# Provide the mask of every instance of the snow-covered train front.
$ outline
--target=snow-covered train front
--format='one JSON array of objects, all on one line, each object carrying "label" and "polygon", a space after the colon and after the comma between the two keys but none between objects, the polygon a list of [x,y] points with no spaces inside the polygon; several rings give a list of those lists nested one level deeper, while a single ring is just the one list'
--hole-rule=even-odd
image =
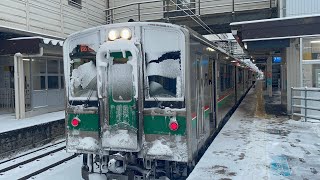
[{"label": "snow-covered train front", "polygon": [[[253,72],[230,62],[235,60],[217,47],[187,28],[165,23],[149,23],[131,22],[126,23],[106,25],[86,30],[69,36],[64,44],[64,64],[67,100],[66,104],[67,144],[67,152],[83,153],[83,163],[82,172],[83,178],[89,179],[89,173],[96,173],[105,174],[108,179],[144,179],[166,177],[170,178],[185,177],[195,164],[199,151],[203,148],[205,143],[217,128],[221,121],[244,93],[250,87]],[[228,76],[221,74],[221,70]],[[221,65],[227,67],[221,69]]]}]

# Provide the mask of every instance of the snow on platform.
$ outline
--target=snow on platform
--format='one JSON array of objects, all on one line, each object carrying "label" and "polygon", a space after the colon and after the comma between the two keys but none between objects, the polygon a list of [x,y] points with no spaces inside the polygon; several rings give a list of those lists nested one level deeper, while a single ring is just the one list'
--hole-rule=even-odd
[{"label": "snow on platform", "polygon": [[317,123],[289,120],[285,117],[279,118],[255,118],[254,113],[256,106],[256,98],[254,90],[251,90],[245,98],[239,107],[209,147],[188,178],[188,180],[211,180],[216,179],[220,180],[239,179],[261,179],[265,180],[270,179],[320,179],[320,122]]},{"label": "snow on platform", "polygon": [[58,112],[54,112],[40,115],[28,118],[22,119],[15,119],[15,114],[1,114],[0,117],[0,133],[2,133],[18,129],[20,129],[33,126],[50,122],[63,119],[65,118],[65,113],[64,111],[60,111]]}]

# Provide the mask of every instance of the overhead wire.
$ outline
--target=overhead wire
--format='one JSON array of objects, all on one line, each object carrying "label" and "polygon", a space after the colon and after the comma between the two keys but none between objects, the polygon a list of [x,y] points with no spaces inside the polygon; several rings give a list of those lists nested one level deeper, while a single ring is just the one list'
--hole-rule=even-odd
[{"label": "overhead wire", "polygon": [[208,32],[211,34],[213,34],[219,38],[220,40],[224,40],[214,32],[202,19],[195,14],[193,12],[187,5],[186,8],[186,9],[192,13],[192,15],[196,17],[201,23],[198,22],[198,21],[185,11],[185,9],[183,9],[176,3],[172,0],[169,1],[172,3],[181,10],[188,16],[192,19]]}]

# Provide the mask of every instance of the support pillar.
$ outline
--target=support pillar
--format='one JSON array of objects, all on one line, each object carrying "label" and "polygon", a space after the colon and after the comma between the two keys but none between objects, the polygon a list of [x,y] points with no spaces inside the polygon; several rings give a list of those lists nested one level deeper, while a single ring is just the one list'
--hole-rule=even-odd
[{"label": "support pillar", "polygon": [[267,84],[267,88],[268,96],[271,97],[272,97],[272,56],[269,56],[267,60],[267,72],[266,70],[267,74],[266,72],[267,77],[266,78]]},{"label": "support pillar", "polygon": [[24,71],[22,57],[23,57],[22,54],[18,53],[17,52],[14,56],[14,82],[15,88],[14,86],[15,92],[15,111],[16,119],[21,119],[25,118],[25,102],[24,83]]}]

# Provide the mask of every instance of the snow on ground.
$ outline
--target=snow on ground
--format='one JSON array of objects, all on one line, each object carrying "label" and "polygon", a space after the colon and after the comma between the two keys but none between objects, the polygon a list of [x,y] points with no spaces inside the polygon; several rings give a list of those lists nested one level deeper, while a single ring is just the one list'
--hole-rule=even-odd
[{"label": "snow on ground", "polygon": [[254,92],[251,90],[247,96],[222,130],[210,146],[188,178],[188,180],[199,179],[203,180],[224,179],[224,180],[231,179],[319,179],[320,175],[320,122],[316,123],[289,120],[285,117],[277,118],[267,118],[263,119],[255,118],[253,114],[256,104],[254,103],[256,99]]},{"label": "snow on ground", "polygon": [[[67,153],[64,151],[58,151],[58,152],[50,154],[50,155],[44,157],[26,164],[20,166],[11,170],[4,172],[3,171],[0,175],[0,179],[4,179],[9,180],[18,179],[24,176],[37,171],[38,170],[49,165],[59,161],[63,159],[72,155],[72,154]],[[66,173],[65,176],[68,177],[68,173]],[[51,169],[47,170],[50,171],[50,170]]]},{"label": "snow on ground", "polygon": [[[50,169],[42,173],[29,179],[50,180],[82,180],[81,173],[82,160],[82,156],[79,156],[58,166]],[[73,155],[70,153],[68,153],[64,150],[63,150],[40,159],[36,161],[31,162],[9,171],[0,173],[0,180],[17,179],[22,176],[40,169],[53,163],[61,159]],[[35,153],[14,160],[1,164],[0,169],[10,166],[14,164],[28,159],[53,150],[66,144],[63,143],[56,146],[50,147]],[[28,152],[18,153],[11,157],[12,158],[17,157],[24,154]],[[93,179],[89,180],[99,180],[98,177],[93,176]],[[36,148],[34,149],[30,149],[29,151],[34,151],[40,148]],[[8,159],[1,159],[0,163],[4,161]],[[46,145],[42,147],[46,147]]]},{"label": "snow on ground", "polygon": [[[59,166],[55,167],[50,170],[44,172],[40,174],[33,178],[33,179],[40,180],[83,180],[81,176],[82,158],[82,156],[80,156],[73,159],[64,163]],[[97,178],[96,178],[97,180],[99,179]]]},{"label": "snow on ground", "polygon": [[[50,151],[63,147],[66,145],[63,139],[61,139],[52,142],[41,147],[33,148],[34,149],[29,149],[23,152],[18,152],[6,157],[0,158],[0,169],[19,163],[32,158],[36,156],[38,156]],[[59,144],[56,144],[57,143]],[[21,156],[23,157],[20,157]],[[13,159],[14,158],[16,159]]]},{"label": "snow on ground", "polygon": [[0,115],[0,133],[6,132],[14,130],[23,128],[37,125],[54,121],[62,119],[66,118],[65,117],[65,113],[64,111],[60,111],[58,112],[54,112],[40,115],[28,118],[22,119],[15,119],[15,114],[4,114]]}]

